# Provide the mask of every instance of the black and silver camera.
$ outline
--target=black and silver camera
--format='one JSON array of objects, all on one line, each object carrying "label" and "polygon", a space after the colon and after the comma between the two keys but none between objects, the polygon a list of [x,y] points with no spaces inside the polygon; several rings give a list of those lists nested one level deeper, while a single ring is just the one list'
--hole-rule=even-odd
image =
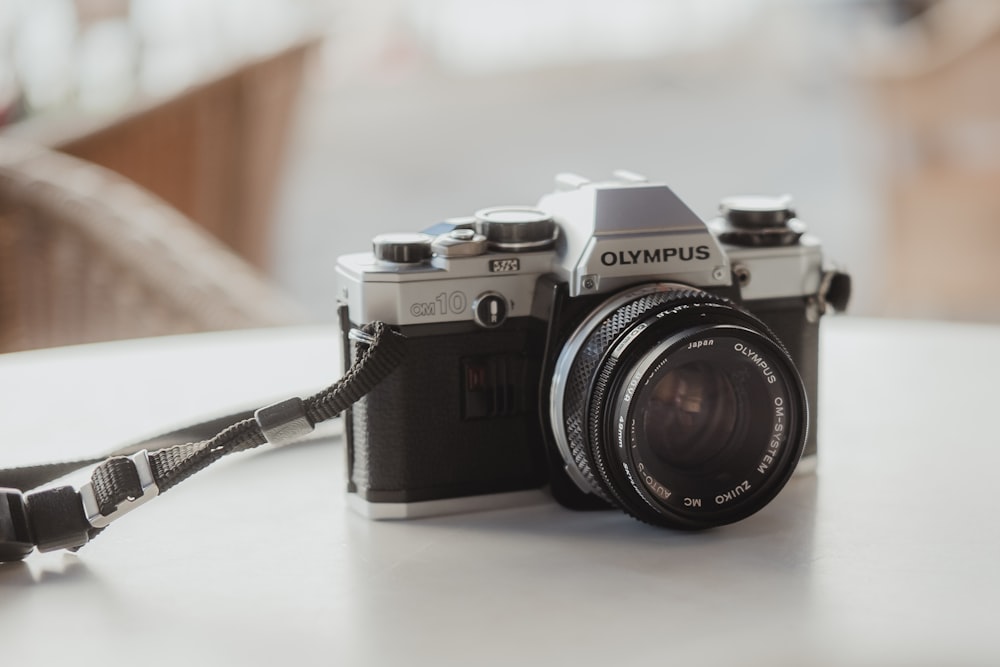
[{"label": "black and silver camera", "polygon": [[772,500],[796,469],[814,462],[819,317],[830,307],[844,308],[850,288],[848,276],[824,265],[819,241],[808,235],[785,197],[737,197],[723,200],[720,218],[704,223],[665,185],[628,172],[617,172],[613,181],[593,182],[575,175],[557,176],[558,191],[543,197],[536,207],[498,207],[441,223],[421,233],[377,235],[372,253],[345,255],[338,259],[340,313],[345,342],[352,328],[379,319],[406,334],[407,361],[346,414],[349,489],[352,505],[372,518],[402,518],[510,504],[546,485],[563,505],[578,509],[617,507],[645,522],[676,528],[703,528],[744,519]]}]

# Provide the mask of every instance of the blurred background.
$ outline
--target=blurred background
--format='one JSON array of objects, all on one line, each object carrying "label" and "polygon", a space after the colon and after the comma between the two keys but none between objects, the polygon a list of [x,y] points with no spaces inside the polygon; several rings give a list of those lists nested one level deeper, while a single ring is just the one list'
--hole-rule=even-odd
[{"label": "blurred background", "polygon": [[856,281],[852,314],[1000,322],[996,257],[1000,244],[1000,3],[992,0],[282,0],[4,0],[0,6],[0,138],[47,147],[111,169],[153,192],[267,275],[294,298],[309,320],[332,320],[335,256],[365,249],[376,232],[419,230],[438,220],[492,205],[535,202],[561,170],[600,178],[621,167],[668,182],[695,211],[708,219],[726,194],[792,193],[800,216]]}]

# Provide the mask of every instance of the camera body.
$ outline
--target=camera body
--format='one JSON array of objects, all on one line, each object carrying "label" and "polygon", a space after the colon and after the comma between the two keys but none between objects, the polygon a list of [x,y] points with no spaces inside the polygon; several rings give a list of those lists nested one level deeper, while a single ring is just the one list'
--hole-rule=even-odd
[{"label": "camera body", "polygon": [[[743,429],[743,438],[776,441],[791,459],[765,495],[772,498],[796,465],[807,466],[816,454],[815,428],[807,428],[808,415],[816,415],[819,319],[829,304],[844,306],[850,282],[845,274],[825,268],[819,241],[805,233],[787,198],[733,198],[722,201],[722,217],[705,224],[665,185],[628,172],[616,172],[616,179],[596,183],[575,175],[559,175],[556,189],[535,206],[486,208],[471,217],[450,219],[418,234],[377,235],[372,252],[338,258],[338,295],[347,367],[351,361],[350,329],[380,319],[404,333],[409,347],[405,363],[345,414],[350,499],[353,507],[373,518],[404,518],[514,504],[547,485],[561,504],[582,510],[616,505],[653,524],[640,500],[624,504],[615,485],[634,485],[647,506],[671,503],[711,505],[716,513],[728,503],[711,501],[763,484],[717,462],[742,455],[711,453],[669,486],[650,474],[650,465],[626,456],[629,441],[661,427],[647,414],[614,416],[600,411],[635,403],[647,383],[652,403],[681,415],[673,442],[708,442],[694,428]],[[730,386],[722,375],[747,376],[747,382],[774,382],[775,366],[781,384],[800,388],[772,399],[775,405],[802,403],[796,417],[767,405],[768,424],[711,426],[706,420],[749,409],[759,391]],[[744,364],[711,380],[715,356],[703,357],[714,344],[742,351],[739,360],[718,359],[720,364]],[[770,475],[775,452],[763,440],[751,458]],[[691,356],[671,377],[667,362],[641,361],[659,346],[661,358]],[[636,380],[616,380],[613,365],[632,354]],[[710,400],[728,400],[729,409],[709,416]],[[701,522],[674,518],[664,525],[700,528]],[[713,487],[703,493],[671,491],[692,484]],[[585,448],[580,439],[613,443]],[[717,515],[709,523],[727,523],[734,517]],[[674,387],[671,399],[659,400],[665,388]]]}]

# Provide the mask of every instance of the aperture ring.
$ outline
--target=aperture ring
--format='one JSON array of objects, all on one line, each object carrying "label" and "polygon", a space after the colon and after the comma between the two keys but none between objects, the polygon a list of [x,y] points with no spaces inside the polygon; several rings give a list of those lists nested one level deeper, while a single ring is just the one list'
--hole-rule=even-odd
[{"label": "aperture ring", "polygon": [[[588,393],[587,412],[587,449],[594,462],[594,468],[600,476],[602,488],[608,489],[621,509],[636,518],[645,522],[663,524],[657,508],[651,504],[639,493],[637,502],[628,498],[638,494],[620,492],[619,487],[633,486],[638,493],[637,481],[629,479],[618,467],[620,463],[612,453],[613,443],[604,431],[607,423],[607,411],[614,398],[617,378],[623,368],[628,368],[632,361],[623,349],[632,346],[643,347],[643,338],[632,338],[627,331],[612,350],[608,350],[599,361]],[[724,324],[756,325],[765,329],[764,325],[728,300],[705,293],[677,299],[666,308],[633,323],[633,331],[654,317],[673,322],[671,315],[685,314],[686,325],[670,327],[670,337],[684,338],[698,319],[709,321],[714,325]],[[654,334],[659,343],[663,335]],[[672,527],[685,527],[671,522]]]}]

